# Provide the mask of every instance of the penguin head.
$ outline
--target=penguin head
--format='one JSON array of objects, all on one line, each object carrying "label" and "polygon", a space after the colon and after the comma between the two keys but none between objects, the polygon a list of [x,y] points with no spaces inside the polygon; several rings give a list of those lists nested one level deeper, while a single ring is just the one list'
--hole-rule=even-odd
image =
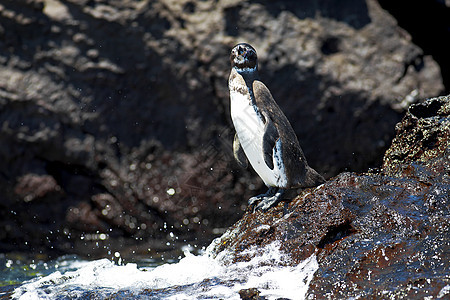
[{"label": "penguin head", "polygon": [[233,47],[231,51],[230,57],[231,65],[234,69],[235,67],[237,71],[249,71],[257,69],[257,56],[256,51],[250,44],[244,43],[240,43]]}]

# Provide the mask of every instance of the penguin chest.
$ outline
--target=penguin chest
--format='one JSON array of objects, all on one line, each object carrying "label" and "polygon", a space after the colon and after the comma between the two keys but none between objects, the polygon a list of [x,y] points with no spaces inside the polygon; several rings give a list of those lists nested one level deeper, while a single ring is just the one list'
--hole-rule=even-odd
[{"label": "penguin chest", "polygon": [[272,157],[274,162],[274,170],[270,169],[266,164],[264,158],[263,149],[264,123],[258,112],[256,107],[252,105],[248,94],[243,94],[239,92],[230,91],[231,109],[231,115],[234,126],[242,147],[251,165],[267,186],[284,187],[287,183],[282,161],[281,148],[279,141],[276,146]]}]

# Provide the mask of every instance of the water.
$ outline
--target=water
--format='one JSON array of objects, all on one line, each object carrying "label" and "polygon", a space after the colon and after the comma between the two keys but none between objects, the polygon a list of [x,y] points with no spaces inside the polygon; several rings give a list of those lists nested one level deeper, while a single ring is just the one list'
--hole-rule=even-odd
[{"label": "water", "polygon": [[280,244],[276,242],[262,248],[255,248],[248,250],[246,254],[252,258],[246,262],[233,263],[231,255],[225,251],[214,257],[208,247],[202,254],[195,255],[186,250],[183,258],[175,263],[167,263],[157,266],[153,262],[141,263],[119,263],[106,259],[91,261],[80,260],[75,257],[66,257],[49,264],[46,274],[38,275],[16,287],[13,293],[13,299],[81,299],[102,298],[123,299],[128,297],[147,299],[239,299],[239,289],[256,288],[268,299],[286,298],[293,299],[304,299],[309,284],[318,268],[316,257],[313,255],[298,265],[294,266],[289,265],[290,259],[288,255],[280,251]]}]

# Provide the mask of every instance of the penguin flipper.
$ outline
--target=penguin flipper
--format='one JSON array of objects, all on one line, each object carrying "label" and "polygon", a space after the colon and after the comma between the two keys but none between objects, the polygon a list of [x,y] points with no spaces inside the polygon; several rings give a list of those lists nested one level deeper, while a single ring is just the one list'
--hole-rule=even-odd
[{"label": "penguin flipper", "polygon": [[248,161],[246,156],[241,145],[238,137],[237,134],[235,134],[233,144],[233,153],[236,160],[241,167],[246,168],[247,168],[248,164]]},{"label": "penguin flipper", "polygon": [[273,150],[275,146],[276,142],[279,138],[279,134],[277,129],[274,124],[271,120],[268,114],[263,114],[265,118],[266,121],[264,129],[263,140],[263,147],[264,160],[267,166],[272,170],[274,169],[273,156]]}]

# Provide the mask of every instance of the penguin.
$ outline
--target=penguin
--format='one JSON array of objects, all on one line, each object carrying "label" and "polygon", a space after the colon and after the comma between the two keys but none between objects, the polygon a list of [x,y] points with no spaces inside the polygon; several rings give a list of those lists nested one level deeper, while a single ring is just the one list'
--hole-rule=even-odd
[{"label": "penguin", "polygon": [[325,182],[324,178],[312,168],[308,164],[291,124],[275,101],[270,91],[260,79],[258,73],[257,52],[251,45],[246,43],[240,43],[233,47],[230,54],[231,70],[228,82],[230,97],[230,106],[231,118],[236,132],[233,143],[233,155],[240,166],[247,168],[249,161],[253,168],[269,189],[266,193],[252,197],[248,201],[249,206],[256,205],[255,210],[260,209],[264,211],[274,206],[281,200],[286,190],[296,188],[315,187]]}]

